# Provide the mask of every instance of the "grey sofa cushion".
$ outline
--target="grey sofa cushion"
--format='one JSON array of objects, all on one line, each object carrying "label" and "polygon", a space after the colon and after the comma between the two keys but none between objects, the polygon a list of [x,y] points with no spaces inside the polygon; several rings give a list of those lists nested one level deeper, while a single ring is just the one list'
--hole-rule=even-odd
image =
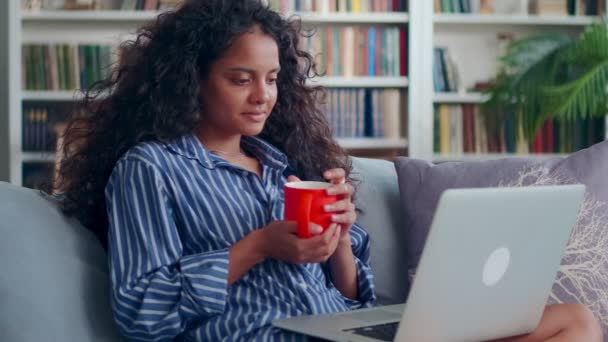
[{"label": "grey sofa cushion", "polygon": [[0,182],[0,259],[3,263],[0,283],[0,341],[121,341],[114,328],[109,303],[109,282],[105,255],[101,246],[92,235],[78,224],[68,220],[60,213],[52,199],[47,198],[34,191]]},{"label": "grey sofa cushion", "polygon": [[608,140],[562,158],[557,158],[541,161],[534,159],[506,159],[478,162],[447,163],[435,165],[425,161],[406,158],[398,158],[395,164],[398,175],[402,201],[401,208],[408,231],[408,270],[413,273],[418,264],[436,207],[441,193],[448,188],[485,187],[496,186],[517,186],[574,183],[584,183],[587,187],[587,195],[582,207],[562,261],[562,265],[550,295],[550,302],[580,302],[590,307],[601,322],[608,341],[608,255]]},{"label": "grey sofa cushion", "polygon": [[360,181],[354,204],[362,211],[358,215],[357,223],[367,230],[370,235],[371,245],[371,264],[375,279],[376,289],[379,304],[403,303],[409,288],[406,271],[404,267],[406,259],[405,237],[406,233],[399,212],[399,192],[394,163],[382,160],[359,158],[352,158],[354,167],[353,176]]}]

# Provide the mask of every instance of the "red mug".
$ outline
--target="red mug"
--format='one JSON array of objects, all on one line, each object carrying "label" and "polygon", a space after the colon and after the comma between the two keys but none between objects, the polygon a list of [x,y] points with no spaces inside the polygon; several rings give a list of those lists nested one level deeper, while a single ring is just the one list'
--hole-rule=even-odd
[{"label": "red mug", "polygon": [[306,181],[286,183],[284,187],[284,215],[286,220],[297,222],[297,235],[304,238],[313,237],[309,230],[309,226],[311,222],[321,226],[324,232],[331,224],[332,212],[325,212],[324,207],[325,205],[334,203],[338,200],[338,196],[334,195],[328,195],[325,190],[332,185],[326,182]]}]

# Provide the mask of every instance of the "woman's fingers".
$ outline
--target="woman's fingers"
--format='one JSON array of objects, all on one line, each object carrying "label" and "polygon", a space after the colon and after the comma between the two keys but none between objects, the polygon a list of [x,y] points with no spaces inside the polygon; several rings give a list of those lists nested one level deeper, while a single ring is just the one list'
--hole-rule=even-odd
[{"label": "woman's fingers", "polygon": [[346,174],[345,170],[341,168],[333,168],[335,169],[331,169],[324,172],[324,178],[332,183],[337,184],[344,183]]},{"label": "woman's fingers", "polygon": [[353,186],[347,183],[342,183],[340,184],[334,184],[330,186],[326,189],[326,193],[329,195],[334,195],[341,196],[345,198],[349,198],[351,197],[353,192]]},{"label": "woman's fingers", "polygon": [[355,211],[355,205],[348,199],[344,199],[331,204],[325,205],[324,208],[325,212],[332,212]]},{"label": "woman's fingers", "polygon": [[338,224],[332,223],[328,229],[321,235],[301,241],[305,244],[302,247],[308,258],[311,258],[312,262],[319,262],[319,260],[326,258],[334,252],[340,236],[341,228]]},{"label": "woman's fingers", "polygon": [[350,211],[339,214],[333,214],[331,220],[332,218],[332,222],[340,224],[343,224],[349,227],[356,221],[356,213]]}]

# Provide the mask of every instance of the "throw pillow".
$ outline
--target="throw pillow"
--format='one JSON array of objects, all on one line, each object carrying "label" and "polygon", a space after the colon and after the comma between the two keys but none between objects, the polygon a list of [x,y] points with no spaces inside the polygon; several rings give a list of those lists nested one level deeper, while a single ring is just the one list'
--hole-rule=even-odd
[{"label": "throw pillow", "polygon": [[596,315],[603,325],[604,334],[608,337],[608,180],[606,176],[608,169],[608,140],[565,157],[542,160],[527,158],[513,158],[485,161],[445,163],[435,165],[425,161],[399,157],[395,162],[400,188],[402,214],[407,229],[408,272],[413,275],[417,266],[440,195],[445,189],[502,186],[524,186],[546,184],[582,183],[587,186],[587,194],[572,235],[563,258],[561,267],[549,299],[550,302],[578,302],[587,305]]}]

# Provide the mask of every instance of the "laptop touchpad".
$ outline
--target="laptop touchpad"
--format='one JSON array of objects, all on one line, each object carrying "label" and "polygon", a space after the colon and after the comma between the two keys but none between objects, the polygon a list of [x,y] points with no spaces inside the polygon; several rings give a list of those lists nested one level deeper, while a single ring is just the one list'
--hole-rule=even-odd
[{"label": "laptop touchpad", "polygon": [[401,318],[401,314],[393,312],[382,310],[371,310],[369,311],[353,312],[348,315],[348,317],[357,320],[365,322],[390,321],[399,321]]}]

